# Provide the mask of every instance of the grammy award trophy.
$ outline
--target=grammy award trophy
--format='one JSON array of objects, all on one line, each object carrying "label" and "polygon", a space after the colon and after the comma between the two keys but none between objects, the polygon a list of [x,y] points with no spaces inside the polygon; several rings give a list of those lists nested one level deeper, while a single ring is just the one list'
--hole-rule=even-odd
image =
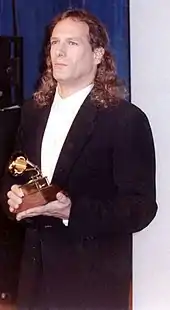
[{"label": "grammy award trophy", "polygon": [[18,177],[16,176],[22,175],[26,172],[30,172],[30,177],[29,181],[25,184],[20,186],[24,195],[23,200],[16,212],[17,213],[34,207],[41,206],[48,203],[48,202],[56,200],[56,195],[60,190],[59,186],[50,185],[46,176],[44,178],[39,167],[30,162],[25,155],[19,155],[15,154],[17,155],[13,155],[8,167],[9,171],[12,175]]}]

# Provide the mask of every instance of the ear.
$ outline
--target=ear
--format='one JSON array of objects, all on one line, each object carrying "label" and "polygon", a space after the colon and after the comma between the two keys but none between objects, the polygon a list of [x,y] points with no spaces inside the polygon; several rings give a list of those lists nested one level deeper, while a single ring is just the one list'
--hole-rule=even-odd
[{"label": "ear", "polygon": [[98,47],[100,48],[96,48],[94,51],[94,58],[95,64],[97,64],[101,63],[102,58],[105,52],[104,48],[102,47]]}]

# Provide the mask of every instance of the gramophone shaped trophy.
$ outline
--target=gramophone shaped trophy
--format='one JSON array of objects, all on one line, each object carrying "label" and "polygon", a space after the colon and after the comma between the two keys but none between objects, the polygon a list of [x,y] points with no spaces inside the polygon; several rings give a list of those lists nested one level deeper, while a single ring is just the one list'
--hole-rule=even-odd
[{"label": "gramophone shaped trophy", "polygon": [[43,177],[43,176],[38,166],[34,165],[33,163],[29,161],[25,155],[19,155],[15,154],[17,155],[13,155],[8,167],[10,172],[13,176],[17,176],[22,175],[26,172],[32,172],[29,181],[25,184],[21,186],[24,195],[23,200],[16,212],[17,213],[34,207],[41,206],[51,201],[57,200],[56,199],[56,195],[60,190],[59,186],[50,185],[47,179],[47,177]]}]

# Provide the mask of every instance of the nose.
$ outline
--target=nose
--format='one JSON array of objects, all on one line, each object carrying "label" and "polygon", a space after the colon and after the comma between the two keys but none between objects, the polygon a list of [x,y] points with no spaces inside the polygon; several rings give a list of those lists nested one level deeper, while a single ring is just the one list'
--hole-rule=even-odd
[{"label": "nose", "polygon": [[56,54],[58,57],[62,57],[66,55],[66,47],[64,43],[60,43],[60,45],[59,43],[56,49]]}]

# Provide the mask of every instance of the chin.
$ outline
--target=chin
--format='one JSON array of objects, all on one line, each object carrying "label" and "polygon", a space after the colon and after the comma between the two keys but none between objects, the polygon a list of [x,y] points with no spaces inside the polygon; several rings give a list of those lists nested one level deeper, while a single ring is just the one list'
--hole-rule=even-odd
[{"label": "chin", "polygon": [[54,79],[58,82],[63,81],[65,81],[65,78],[62,76],[58,75],[54,75]]},{"label": "chin", "polygon": [[66,77],[59,75],[55,75],[54,78],[57,82],[61,83],[65,83],[69,81],[70,79],[67,77]]}]

